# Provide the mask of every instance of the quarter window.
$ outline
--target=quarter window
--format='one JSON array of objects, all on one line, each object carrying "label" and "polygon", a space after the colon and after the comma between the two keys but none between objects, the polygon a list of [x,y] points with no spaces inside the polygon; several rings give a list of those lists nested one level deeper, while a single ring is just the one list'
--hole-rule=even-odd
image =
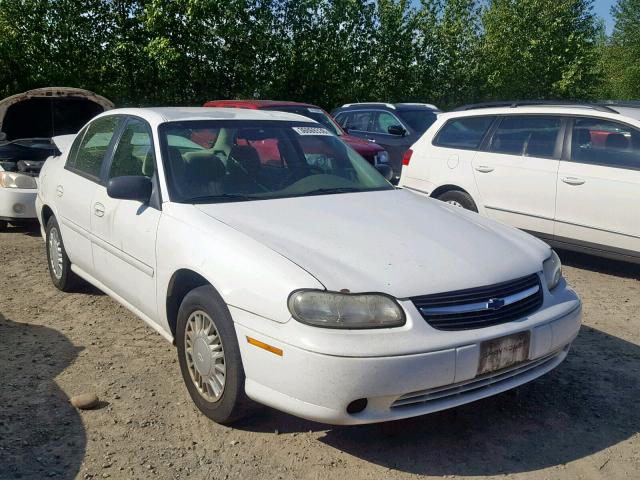
[{"label": "quarter window", "polygon": [[71,168],[90,177],[99,178],[101,169],[108,147],[119,124],[119,118],[115,116],[110,116],[97,119],[88,127],[84,136],[80,144],[76,158],[72,160],[74,164],[69,164]]},{"label": "quarter window", "polygon": [[614,167],[634,169],[640,169],[640,132],[626,125],[611,121],[589,118],[580,118],[575,120],[572,133],[571,150],[571,159],[576,162],[605,165]]},{"label": "quarter window", "polygon": [[121,136],[114,154],[109,175],[110,179],[115,177],[124,176],[145,176],[151,178],[155,170],[155,159],[150,129],[144,120],[133,118],[128,121]]},{"label": "quarter window", "polygon": [[436,137],[433,145],[445,147],[468,149],[477,149],[480,145],[485,135],[495,118],[494,116],[483,116],[479,117],[464,117],[451,120],[445,124]]},{"label": "quarter window", "polygon": [[553,116],[516,115],[504,117],[493,135],[489,150],[493,152],[520,156],[545,157],[550,158],[554,156],[557,138],[560,130],[561,118]]}]

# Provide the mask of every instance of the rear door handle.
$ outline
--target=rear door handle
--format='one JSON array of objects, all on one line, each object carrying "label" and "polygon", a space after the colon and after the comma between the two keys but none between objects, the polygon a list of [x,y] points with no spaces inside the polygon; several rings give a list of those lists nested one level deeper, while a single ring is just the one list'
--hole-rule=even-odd
[{"label": "rear door handle", "polygon": [[479,172],[484,173],[489,173],[493,171],[494,169],[493,167],[482,165],[480,165],[474,168]]},{"label": "rear door handle", "polygon": [[64,190],[63,186],[61,185],[57,185],[55,190],[56,192],[56,196],[61,197],[63,196]]},{"label": "rear door handle", "polygon": [[564,183],[575,186],[584,184],[585,180],[581,178],[575,177],[564,177],[560,179],[564,182]]},{"label": "rear door handle", "polygon": [[94,214],[99,217],[103,217],[105,212],[105,206],[100,203],[95,203],[94,206]]}]

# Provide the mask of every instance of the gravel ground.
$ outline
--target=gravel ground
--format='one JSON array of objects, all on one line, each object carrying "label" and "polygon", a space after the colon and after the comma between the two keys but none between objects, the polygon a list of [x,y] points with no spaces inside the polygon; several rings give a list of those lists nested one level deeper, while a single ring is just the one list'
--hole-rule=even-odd
[{"label": "gravel ground", "polygon": [[[362,427],[334,427],[308,422],[265,408],[233,429],[216,425],[197,412],[183,386],[174,348],[125,309],[93,288],[77,294],[62,294],[51,285],[46,267],[44,244],[36,231],[14,229],[0,235],[0,478],[144,478],[361,479],[436,477],[464,477],[541,479],[640,479],[640,321],[640,268],[561,252],[568,281],[581,295],[584,302],[584,326],[566,362],[553,372],[514,391],[444,412],[405,421]],[[97,392],[102,402],[96,410],[78,411],[70,405],[69,398],[83,392]]]}]

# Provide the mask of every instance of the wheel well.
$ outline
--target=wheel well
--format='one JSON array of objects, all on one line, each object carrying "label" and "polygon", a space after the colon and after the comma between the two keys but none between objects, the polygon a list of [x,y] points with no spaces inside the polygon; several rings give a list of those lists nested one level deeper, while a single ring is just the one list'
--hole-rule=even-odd
[{"label": "wheel well", "polygon": [[53,215],[53,211],[52,210],[49,206],[45,205],[42,209],[42,215],[43,227],[47,227],[46,226],[49,220]]},{"label": "wheel well", "polygon": [[462,188],[455,185],[443,185],[438,187],[432,192],[430,196],[434,198],[438,198],[441,195],[449,191],[458,191],[463,192],[469,195],[469,193],[467,192]]},{"label": "wheel well", "polygon": [[167,318],[172,334],[175,339],[178,313],[181,304],[185,296],[193,289],[205,285],[211,285],[206,279],[197,273],[187,269],[181,269],[174,273],[169,283],[166,300],[166,308]]}]

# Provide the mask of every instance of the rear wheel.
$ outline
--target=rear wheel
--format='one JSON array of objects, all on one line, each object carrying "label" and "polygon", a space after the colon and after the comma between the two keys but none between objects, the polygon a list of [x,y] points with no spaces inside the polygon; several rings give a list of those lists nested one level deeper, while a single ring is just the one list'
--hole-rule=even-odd
[{"label": "rear wheel", "polygon": [[189,393],[196,406],[209,418],[220,424],[230,424],[246,415],[250,402],[244,391],[245,377],[235,330],[231,316],[225,303],[213,287],[206,285],[194,289],[186,295],[179,309],[176,333],[176,341],[181,372]]},{"label": "rear wheel", "polygon": [[74,291],[80,285],[80,279],[71,269],[71,263],[67,255],[62,239],[59,226],[55,217],[52,216],[47,222],[46,231],[46,245],[48,265],[51,279],[54,285],[60,290],[66,292]]},{"label": "rear wheel", "polygon": [[440,200],[455,206],[463,208],[477,213],[478,211],[477,207],[471,196],[465,192],[454,190],[448,191],[436,197]]}]

